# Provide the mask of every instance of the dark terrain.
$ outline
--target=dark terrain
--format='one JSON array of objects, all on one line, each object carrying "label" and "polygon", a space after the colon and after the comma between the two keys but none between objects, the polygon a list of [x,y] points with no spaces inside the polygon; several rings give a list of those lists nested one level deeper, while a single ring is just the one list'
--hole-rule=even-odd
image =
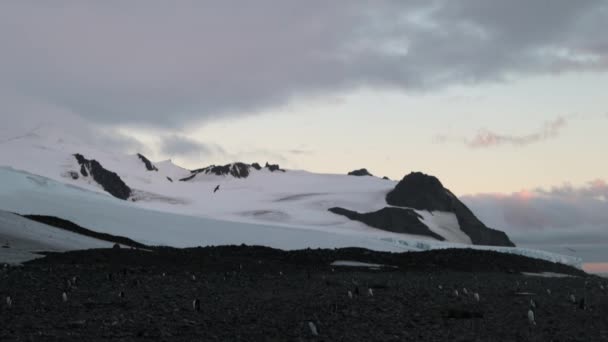
[{"label": "dark terrain", "polygon": [[[448,250],[397,254],[372,252],[360,249],[283,251],[259,247],[233,246],[186,249],[155,248],[151,251],[120,249],[94,250],[51,254],[20,267],[8,267],[0,272],[0,341],[393,341],[608,341],[608,293],[599,287],[608,285],[605,280],[566,266],[518,256],[471,250]],[[349,260],[396,266],[379,268],[330,266],[335,260]],[[520,275],[523,272],[548,271],[576,275],[568,278],[544,278]],[[536,302],[536,325],[529,324],[527,316],[531,298]],[[191,305],[195,298],[200,299],[200,311],[195,311]],[[319,336],[313,335],[309,322],[315,325]],[[8,295],[13,300],[10,308],[4,300]],[[66,284],[72,277],[78,277],[76,284]],[[475,301],[474,292],[479,293],[480,301]],[[569,301],[572,293],[577,303]],[[65,290],[67,301],[61,299]]]}]

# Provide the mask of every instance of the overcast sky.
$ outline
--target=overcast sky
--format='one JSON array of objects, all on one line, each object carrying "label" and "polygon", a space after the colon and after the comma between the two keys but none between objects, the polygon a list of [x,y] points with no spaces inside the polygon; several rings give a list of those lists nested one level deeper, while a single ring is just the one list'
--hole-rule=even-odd
[{"label": "overcast sky", "polygon": [[83,131],[103,146],[125,152],[142,151],[157,160],[169,158],[189,168],[234,161],[278,162],[285,167],[340,174],[364,166],[375,174],[397,179],[414,169],[434,174],[456,193],[464,196],[492,224],[530,236],[550,229],[556,236],[584,230],[586,235],[607,237],[608,121],[608,2],[601,0],[430,0],[324,1],[276,0],[242,1],[230,0],[34,1],[22,0],[0,2],[0,115],[4,134],[16,134],[46,123]]}]

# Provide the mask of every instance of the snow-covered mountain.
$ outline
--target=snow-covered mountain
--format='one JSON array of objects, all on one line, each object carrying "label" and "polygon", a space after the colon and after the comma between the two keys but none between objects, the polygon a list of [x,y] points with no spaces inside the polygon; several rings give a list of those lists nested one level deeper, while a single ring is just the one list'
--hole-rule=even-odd
[{"label": "snow-covered mountain", "polygon": [[[191,171],[180,167],[169,161],[153,162],[141,154],[119,155],[63,137],[41,134],[32,134],[0,141],[0,209],[23,214],[37,214],[61,217],[93,230],[128,237],[140,242],[152,245],[188,246],[243,243],[265,245],[284,249],[314,247],[340,247],[353,246],[393,251],[480,245],[514,246],[505,234],[485,227],[460,201],[435,178],[417,173],[408,175],[398,182],[371,176],[359,177],[349,175],[319,174],[298,170],[283,170],[278,165],[237,163],[221,166],[212,166]],[[526,254],[523,250],[504,247],[492,247],[515,253]],[[578,260],[564,259],[568,263],[578,263]],[[562,256],[549,256],[553,260]]]}]

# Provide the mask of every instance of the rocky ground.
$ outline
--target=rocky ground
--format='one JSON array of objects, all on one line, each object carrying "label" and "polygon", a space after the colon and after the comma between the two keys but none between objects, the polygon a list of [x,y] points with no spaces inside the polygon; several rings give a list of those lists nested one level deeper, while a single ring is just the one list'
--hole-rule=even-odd
[{"label": "rocky ground", "polygon": [[[18,267],[6,267],[0,273],[0,341],[374,341],[608,341],[608,285],[605,279],[589,276],[575,269],[542,261],[484,251],[454,250],[399,254],[379,253],[356,249],[328,250],[311,250],[288,252],[258,247],[233,246],[190,249],[154,249],[150,251],[119,249],[81,251],[50,255]],[[330,265],[337,259],[387,265],[387,267],[348,267]],[[524,275],[520,272],[546,272],[573,275],[569,277],[551,278]],[[528,317],[531,299],[535,302],[535,324],[530,324]],[[194,299],[200,300],[200,310],[193,310]]]}]

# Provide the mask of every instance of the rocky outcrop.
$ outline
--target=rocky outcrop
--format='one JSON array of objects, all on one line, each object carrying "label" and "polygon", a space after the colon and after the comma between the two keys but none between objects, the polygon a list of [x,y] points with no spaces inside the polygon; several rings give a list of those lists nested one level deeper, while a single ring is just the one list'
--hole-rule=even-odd
[{"label": "rocky outcrop", "polygon": [[[180,179],[180,181],[188,181],[193,179],[199,174],[208,174],[220,176],[225,176],[229,175],[238,178],[247,178],[250,174],[252,168],[256,170],[261,170],[262,168],[259,163],[248,164],[240,162],[237,162],[220,166],[212,165],[204,168],[192,170],[190,176]],[[286,170],[280,169],[279,165],[275,164],[270,164],[266,163],[265,168],[272,172],[278,171],[284,172]]]},{"label": "rocky outcrop", "polygon": [[361,169],[350,171],[352,172],[348,172],[348,175],[351,176],[374,176],[365,168],[361,168]]},{"label": "rocky outcrop", "polygon": [[444,187],[436,177],[430,176],[419,172],[415,172],[405,176],[386,197],[387,203],[394,206],[407,207],[419,210],[453,212],[456,216],[461,230],[470,237],[473,244],[478,245],[507,246],[515,246],[504,232],[489,228],[482,223],[454,194]]},{"label": "rocky outcrop", "polygon": [[445,241],[443,237],[430,230],[427,226],[420,221],[421,216],[414,211],[410,209],[387,207],[375,212],[365,213],[360,213],[342,208],[336,207],[328,209],[330,212],[348,217],[349,219],[359,221],[369,226],[387,231],[398,233],[428,236],[436,239],[440,241]]},{"label": "rocky outcrop", "polygon": [[276,171],[285,172],[285,170],[280,168],[278,164],[270,164],[267,162],[266,161],[265,168],[269,169],[269,171],[274,172]]},{"label": "rocky outcrop", "polygon": [[138,153],[137,155],[141,161],[145,164],[146,169],[149,171],[158,171],[158,169],[151,161],[141,154]]},{"label": "rocky outcrop", "polygon": [[230,175],[236,178],[245,178],[249,176],[251,165],[239,162],[235,162],[237,163],[228,164],[221,166],[212,165],[204,168],[193,170],[191,174],[211,174],[219,176]]},{"label": "rocky outcrop", "polygon": [[131,190],[122,180],[117,174],[104,168],[100,163],[95,160],[89,160],[79,154],[74,155],[81,168],[80,171],[83,177],[89,177],[89,175],[107,192],[117,198],[125,200],[129,198],[132,192]]},{"label": "rocky outcrop", "polygon": [[81,235],[90,237],[101,240],[122,244],[128,246],[139,248],[147,248],[148,246],[125,237],[112,235],[105,233],[96,232],[80,226],[70,221],[58,217],[41,215],[21,215],[24,217],[31,220],[45,224]]}]

